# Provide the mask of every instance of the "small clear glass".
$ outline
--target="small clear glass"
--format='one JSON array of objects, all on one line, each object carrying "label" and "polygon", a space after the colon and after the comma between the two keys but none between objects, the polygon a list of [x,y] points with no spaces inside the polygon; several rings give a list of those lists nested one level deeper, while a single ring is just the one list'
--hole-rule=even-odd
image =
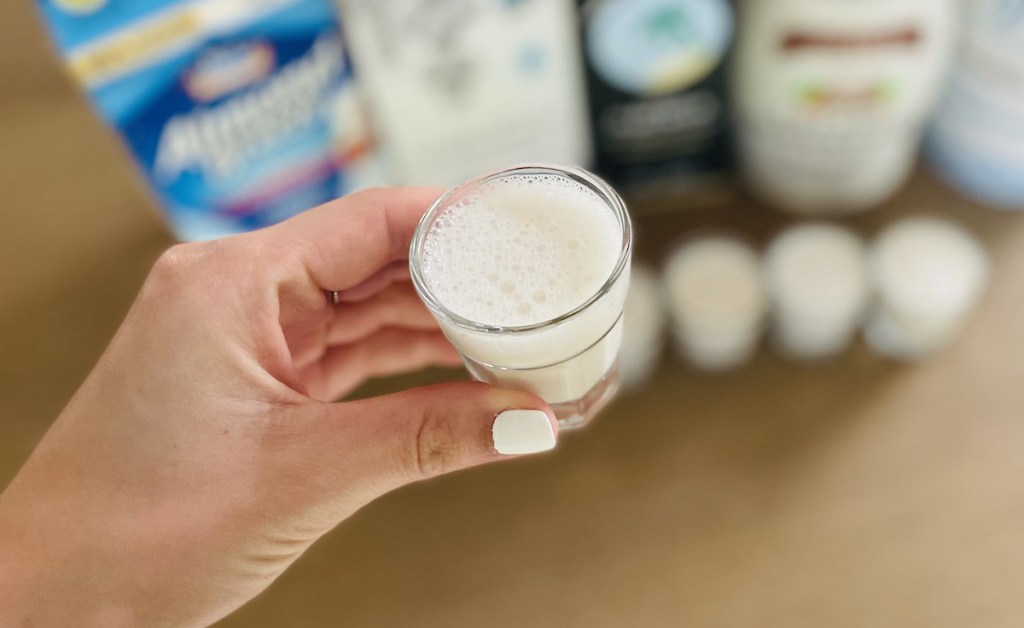
[{"label": "small clear glass", "polygon": [[[472,179],[446,192],[425,212],[414,235],[410,250],[410,271],[415,288],[440,325],[441,329],[459,352],[468,371],[476,379],[504,387],[525,390],[538,395],[550,405],[562,429],[583,426],[600,411],[616,393],[619,385],[617,359],[622,337],[622,313],[629,282],[632,241],[632,230],[625,203],[609,185],[589,172],[578,168],[530,164],[511,168]],[[566,178],[593,192],[612,215],[622,234],[615,265],[598,290],[581,304],[548,320],[521,326],[498,326],[465,318],[441,303],[428,284],[423,273],[424,245],[432,227],[448,208],[491,183],[506,177],[518,177],[526,175],[541,175]]]}]

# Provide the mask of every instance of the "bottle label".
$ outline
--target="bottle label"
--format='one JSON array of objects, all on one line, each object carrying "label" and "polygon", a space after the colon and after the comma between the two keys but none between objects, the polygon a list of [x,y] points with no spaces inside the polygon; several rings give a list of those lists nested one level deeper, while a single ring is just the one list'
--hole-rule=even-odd
[{"label": "bottle label", "polygon": [[673,93],[693,85],[708,75],[721,62],[731,38],[732,20],[729,8],[718,0],[607,0],[594,9],[588,20],[587,55],[596,72],[609,84],[624,92],[640,96],[655,96]]},{"label": "bottle label", "polygon": [[723,61],[732,38],[733,20],[731,7],[725,0],[591,0],[584,5],[584,46],[587,56],[594,131],[597,143],[600,169],[614,178],[629,180],[699,174],[724,168],[728,153],[725,134],[724,75]]}]

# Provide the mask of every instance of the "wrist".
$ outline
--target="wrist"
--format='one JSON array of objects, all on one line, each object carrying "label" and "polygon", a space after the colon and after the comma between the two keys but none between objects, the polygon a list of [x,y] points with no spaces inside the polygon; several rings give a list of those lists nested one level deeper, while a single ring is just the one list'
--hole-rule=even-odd
[{"label": "wrist", "polygon": [[119,598],[111,595],[109,562],[101,560],[82,532],[96,517],[47,473],[53,469],[30,461],[9,488],[0,497],[0,626],[108,626],[115,627],[133,625]]},{"label": "wrist", "polygon": [[48,626],[117,627],[137,625],[130,609],[118,596],[110,596],[111,588],[104,577],[103,569],[92,566],[88,551],[76,551],[71,539],[46,529],[29,513],[19,512],[0,501],[0,626]]},{"label": "wrist", "polygon": [[0,626],[32,626],[34,621],[31,610],[32,591],[39,589],[41,557],[33,555],[32,541],[6,495],[0,495]]}]

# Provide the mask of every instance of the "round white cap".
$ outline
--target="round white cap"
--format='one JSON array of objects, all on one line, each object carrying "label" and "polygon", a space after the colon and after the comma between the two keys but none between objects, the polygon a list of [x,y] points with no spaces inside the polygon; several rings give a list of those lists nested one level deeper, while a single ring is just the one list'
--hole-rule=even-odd
[{"label": "round white cap", "polygon": [[974,305],[985,285],[989,271],[988,257],[982,245],[969,232],[949,222],[933,218],[918,217],[901,220],[883,231],[874,242],[870,255],[870,270],[882,307],[891,309],[900,316],[922,320],[951,320],[959,318]]},{"label": "round white cap", "polygon": [[868,304],[870,289],[866,264],[865,246],[859,237],[847,229],[826,223],[808,223],[789,228],[774,239],[765,253],[764,264],[765,284],[779,317],[800,319],[804,324],[829,326],[851,324],[859,318]]}]

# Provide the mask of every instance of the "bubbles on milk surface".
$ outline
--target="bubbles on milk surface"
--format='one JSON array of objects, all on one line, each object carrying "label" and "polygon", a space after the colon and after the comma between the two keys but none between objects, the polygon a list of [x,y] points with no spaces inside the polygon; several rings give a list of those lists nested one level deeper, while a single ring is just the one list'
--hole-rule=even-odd
[{"label": "bubbles on milk surface", "polygon": [[609,277],[617,261],[621,242],[621,229],[613,212],[595,192],[573,181],[553,175],[514,175],[490,182],[452,205],[436,219],[424,241],[423,274],[428,286],[444,306],[463,317],[486,324],[505,326],[527,325],[549,320],[576,308],[596,293]]}]

